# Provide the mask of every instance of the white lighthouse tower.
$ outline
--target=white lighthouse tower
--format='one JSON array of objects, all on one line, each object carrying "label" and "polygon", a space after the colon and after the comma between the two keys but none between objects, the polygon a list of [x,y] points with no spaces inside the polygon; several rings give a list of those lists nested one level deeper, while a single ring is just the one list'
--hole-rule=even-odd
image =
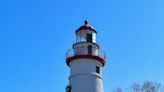
[{"label": "white lighthouse tower", "polygon": [[76,40],[73,44],[72,49],[68,50],[66,54],[66,62],[70,69],[69,83],[66,88],[66,92],[103,92],[103,86],[102,79],[101,70],[105,63],[106,58],[105,53],[106,52],[101,51],[100,48],[99,44],[96,42],[96,38],[97,32],[93,27],[89,26],[87,21],[85,21],[84,25],[77,29],[76,32]]}]

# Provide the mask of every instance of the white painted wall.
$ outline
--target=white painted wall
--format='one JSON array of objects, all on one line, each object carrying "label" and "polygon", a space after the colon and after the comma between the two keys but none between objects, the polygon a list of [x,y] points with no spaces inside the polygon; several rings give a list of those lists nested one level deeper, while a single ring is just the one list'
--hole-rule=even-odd
[{"label": "white painted wall", "polygon": [[[71,61],[70,64],[70,71],[69,84],[71,87],[71,92],[103,92],[103,87],[102,80],[101,71],[102,63],[99,61],[92,59],[76,59],[78,60]],[[100,68],[100,74],[96,73],[96,66],[99,66]]]}]

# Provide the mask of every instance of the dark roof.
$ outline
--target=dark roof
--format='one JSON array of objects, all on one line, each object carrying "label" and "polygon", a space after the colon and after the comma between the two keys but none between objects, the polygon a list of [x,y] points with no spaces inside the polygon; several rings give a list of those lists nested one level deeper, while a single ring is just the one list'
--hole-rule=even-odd
[{"label": "dark roof", "polygon": [[96,31],[92,26],[88,25],[88,23],[89,22],[85,21],[83,26],[79,27],[76,31],[76,33],[82,30],[91,30],[95,32],[96,34],[97,32]]}]

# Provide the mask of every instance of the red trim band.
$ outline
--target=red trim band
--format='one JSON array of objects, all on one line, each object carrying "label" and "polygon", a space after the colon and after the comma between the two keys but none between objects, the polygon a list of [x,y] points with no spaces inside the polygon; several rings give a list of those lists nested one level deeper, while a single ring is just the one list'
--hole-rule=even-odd
[{"label": "red trim band", "polygon": [[76,59],[80,59],[85,58],[83,59],[87,58],[91,59],[95,59],[99,61],[103,64],[104,67],[105,63],[105,58],[99,57],[101,56],[88,55],[75,55],[77,56],[68,57],[66,60],[67,65],[69,66],[69,63],[72,61]]}]

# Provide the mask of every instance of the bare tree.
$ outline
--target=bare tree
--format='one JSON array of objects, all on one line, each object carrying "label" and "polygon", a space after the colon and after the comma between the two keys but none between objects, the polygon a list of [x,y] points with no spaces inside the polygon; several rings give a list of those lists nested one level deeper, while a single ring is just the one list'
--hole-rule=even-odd
[{"label": "bare tree", "polygon": [[[141,85],[137,83],[134,83],[128,87],[128,89],[124,92],[164,92],[164,87],[161,87],[161,84],[156,82],[146,81]],[[123,92],[123,90],[122,89],[118,87],[119,88],[115,88],[113,92]]]},{"label": "bare tree", "polygon": [[130,87],[130,92],[142,92],[142,86],[141,85],[137,83],[133,83]]},{"label": "bare tree", "polygon": [[160,91],[158,92],[164,92],[164,86],[159,88]]},{"label": "bare tree", "polygon": [[159,88],[160,88],[161,84],[155,82],[145,81],[142,87],[143,92],[158,92]]},{"label": "bare tree", "polygon": [[118,87],[114,89],[113,92],[123,92],[121,88]]}]

